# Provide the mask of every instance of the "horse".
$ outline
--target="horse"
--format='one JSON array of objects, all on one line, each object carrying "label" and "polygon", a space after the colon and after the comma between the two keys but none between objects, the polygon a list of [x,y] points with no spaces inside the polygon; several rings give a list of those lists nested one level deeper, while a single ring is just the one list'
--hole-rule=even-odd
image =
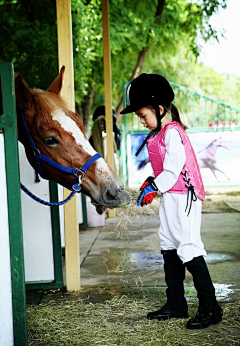
[{"label": "horse", "polygon": [[[225,173],[216,165],[216,154],[217,148],[222,147],[228,150],[229,150],[229,147],[225,141],[220,137],[220,138],[213,140],[207,147],[196,154],[197,160],[200,168],[209,168],[212,172],[217,180],[219,181],[219,180],[216,174],[216,170],[224,174],[228,180],[230,180],[229,179]],[[147,157],[147,158],[141,161],[138,165],[138,170],[143,169],[150,161],[149,157]]]},{"label": "horse", "polygon": [[216,174],[216,170],[224,174],[228,180],[230,180],[229,179],[225,173],[218,166],[217,168],[216,159],[216,153],[218,148],[221,147],[225,148],[225,149],[229,150],[229,147],[226,142],[220,136],[220,138],[213,140],[207,147],[196,154],[197,160],[200,168],[209,168],[212,172],[215,177],[218,181],[219,183],[219,180]]},{"label": "horse", "polygon": [[[65,166],[70,170],[72,168],[76,169],[77,174],[70,174],[59,169],[51,165],[45,160],[40,160],[42,176],[46,179],[56,182],[71,190],[76,182],[76,175],[80,180],[81,167],[92,157],[97,155],[87,139],[84,132],[82,118],[76,113],[68,109],[66,102],[59,96],[62,88],[65,66],[63,66],[55,79],[46,91],[36,88],[30,89],[20,74],[15,76],[15,89],[18,131],[18,139],[24,146],[27,158],[31,166],[37,171],[36,151],[51,160],[61,167]],[[125,190],[122,182],[119,177],[99,155],[96,161],[92,163],[86,172],[81,178],[81,192],[91,198],[91,202],[95,205],[97,213],[101,214],[108,208],[112,208],[124,206],[130,203],[130,195]],[[29,136],[26,132],[27,127],[36,146],[36,150],[32,150],[30,143]]]}]

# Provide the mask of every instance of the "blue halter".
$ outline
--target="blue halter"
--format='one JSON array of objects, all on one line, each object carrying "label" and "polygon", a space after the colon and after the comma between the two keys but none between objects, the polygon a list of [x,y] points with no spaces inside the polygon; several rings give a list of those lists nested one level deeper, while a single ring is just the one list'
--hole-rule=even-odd
[{"label": "blue halter", "polygon": [[62,205],[68,201],[74,196],[76,192],[80,192],[82,187],[82,183],[86,172],[93,163],[97,160],[102,157],[99,153],[97,153],[88,159],[84,165],[80,168],[72,168],[65,166],[61,165],[50,159],[39,151],[37,148],[28,128],[23,111],[21,114],[25,130],[30,143],[31,148],[34,155],[36,168],[35,169],[36,177],[35,182],[38,183],[40,182],[39,174],[43,179],[46,179],[42,170],[41,165],[41,160],[63,172],[71,174],[75,176],[75,182],[71,189],[72,193],[70,194],[68,198],[61,202],[56,203],[45,201],[39,198],[29,191],[24,185],[20,183],[21,185],[21,189],[32,198],[38,202],[42,204],[51,206]]}]

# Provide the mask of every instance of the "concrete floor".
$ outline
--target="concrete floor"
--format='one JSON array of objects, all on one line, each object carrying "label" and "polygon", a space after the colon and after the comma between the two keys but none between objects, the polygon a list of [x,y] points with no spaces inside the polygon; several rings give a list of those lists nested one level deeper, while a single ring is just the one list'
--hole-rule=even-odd
[{"label": "concrete floor", "polygon": [[[127,287],[133,290],[144,290],[148,289],[152,290],[165,291],[165,284],[163,268],[163,262],[160,250],[158,232],[159,220],[157,215],[146,215],[143,217],[131,217],[126,223],[126,218],[118,217],[111,219],[106,219],[105,226],[80,230],[81,276],[81,287],[97,286],[106,287],[112,286],[117,287],[120,291]],[[217,295],[219,299],[227,300],[232,298],[239,299],[240,293],[240,213],[235,209],[229,207],[223,208],[218,205],[215,209],[203,208],[202,225],[202,237],[208,256],[206,260],[215,286]],[[193,289],[192,276],[187,272],[185,283],[186,287],[185,290],[191,292]]]}]

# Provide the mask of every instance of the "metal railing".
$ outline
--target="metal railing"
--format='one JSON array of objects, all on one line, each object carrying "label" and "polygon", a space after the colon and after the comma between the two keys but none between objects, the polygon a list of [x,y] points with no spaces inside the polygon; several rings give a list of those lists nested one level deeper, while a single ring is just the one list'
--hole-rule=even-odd
[{"label": "metal railing", "polygon": [[[174,91],[175,95],[174,105],[179,109],[182,122],[188,127],[188,132],[201,131],[227,131],[235,129],[240,130],[240,109],[233,107],[229,105],[205,96],[201,95],[175,83],[170,83]],[[122,121],[120,123],[122,130],[122,138],[123,140],[120,154],[121,160],[120,164],[123,172],[122,178],[127,187],[128,185],[128,145],[127,136],[130,134],[148,133],[150,131],[145,130],[141,124],[138,117],[134,113],[123,115]],[[130,82],[123,82],[123,106],[126,107],[126,87]]]},{"label": "metal railing", "polygon": [[239,119],[240,109],[234,108],[229,105],[199,94],[192,91],[182,86],[177,85],[173,83],[170,83],[175,93],[175,105],[179,110],[183,121],[189,128],[196,127],[208,127],[214,124],[221,125],[219,124],[224,124],[227,126],[234,123],[237,126],[239,123]]},{"label": "metal railing", "polygon": [[[240,109],[233,107],[229,105],[205,96],[201,95],[186,88],[173,83],[170,83],[174,91],[175,95],[174,103],[180,113],[183,123],[186,124],[188,128],[194,128],[209,127],[213,126],[217,127],[226,126],[226,127],[233,126],[239,126],[240,116],[239,118]],[[138,118],[132,114],[128,114],[123,116],[123,122],[124,128],[128,131],[143,130]],[[123,100],[124,108],[126,103],[125,94],[126,87],[130,82],[123,82]]]}]

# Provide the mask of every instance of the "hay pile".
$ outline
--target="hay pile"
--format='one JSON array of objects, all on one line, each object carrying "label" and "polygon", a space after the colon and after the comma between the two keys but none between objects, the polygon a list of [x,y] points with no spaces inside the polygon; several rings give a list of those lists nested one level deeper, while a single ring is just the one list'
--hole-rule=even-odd
[{"label": "hay pile", "polygon": [[[161,304],[156,297],[145,296],[143,295],[139,296],[125,295],[118,297],[113,297],[104,301],[104,293],[102,301],[93,304],[90,299],[86,298],[86,291],[83,298],[83,294],[64,295],[64,297],[58,294],[52,301],[48,301],[37,306],[29,306],[27,310],[28,324],[28,342],[29,346],[111,346],[119,345],[124,346],[138,346],[142,345],[155,346],[159,345],[164,346],[173,346],[177,345],[196,346],[212,345],[219,346],[231,346],[240,344],[239,311],[239,304],[233,303],[222,303],[224,310],[224,321],[220,324],[201,331],[190,331],[185,329],[186,319],[178,320],[174,319],[162,322],[154,321],[148,321],[145,316],[147,312],[152,310]],[[197,308],[196,303],[190,305],[190,315],[194,314]]]}]

